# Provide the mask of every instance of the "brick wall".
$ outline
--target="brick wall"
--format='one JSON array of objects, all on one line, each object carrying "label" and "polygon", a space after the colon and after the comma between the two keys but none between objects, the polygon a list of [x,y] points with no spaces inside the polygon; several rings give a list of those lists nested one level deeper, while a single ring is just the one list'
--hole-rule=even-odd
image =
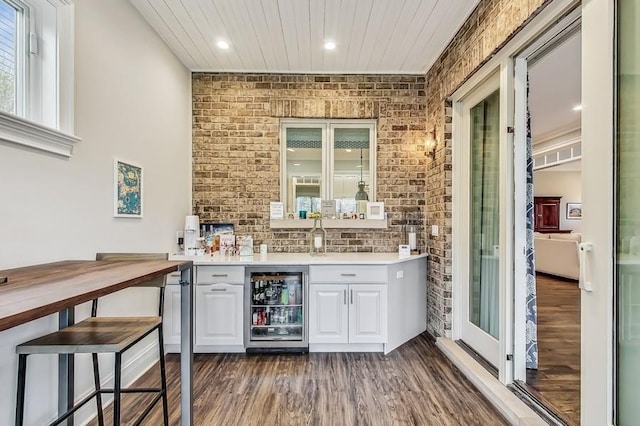
[{"label": "brick wall", "polygon": [[435,127],[439,142],[435,161],[427,161],[426,176],[426,224],[439,224],[440,232],[438,237],[429,237],[428,245],[430,254],[429,264],[428,311],[428,331],[435,336],[451,336],[452,224],[451,220],[452,204],[452,139],[451,135],[452,107],[447,98],[526,24],[529,19],[543,9],[552,0],[482,0],[439,58],[426,74],[427,117],[427,127],[429,131]]},{"label": "brick wall", "polygon": [[[354,229],[328,230],[328,250],[335,252],[394,252],[402,239],[402,212],[406,209],[420,209],[419,217],[424,218],[426,181],[426,157],[424,149],[426,114],[424,75],[320,75],[205,73],[193,73],[193,210],[203,221],[230,222],[235,224],[237,233],[254,235],[254,245],[267,241],[272,251],[304,252],[308,250],[307,232],[302,230],[269,230],[269,202],[280,199],[280,157],[279,118],[324,118],[377,119],[377,201],[383,201],[389,214],[389,230],[362,230]],[[422,226],[418,244],[424,243],[424,226]]]}]

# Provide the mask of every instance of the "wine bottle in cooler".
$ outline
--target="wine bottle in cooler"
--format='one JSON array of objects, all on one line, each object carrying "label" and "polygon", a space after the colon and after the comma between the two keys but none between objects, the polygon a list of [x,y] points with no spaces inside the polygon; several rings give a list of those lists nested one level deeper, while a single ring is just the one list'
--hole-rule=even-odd
[{"label": "wine bottle in cooler", "polygon": [[288,300],[289,304],[294,305],[298,303],[297,300],[297,291],[296,286],[297,288],[297,283],[294,282],[289,284],[288,289],[289,294],[288,295]]}]

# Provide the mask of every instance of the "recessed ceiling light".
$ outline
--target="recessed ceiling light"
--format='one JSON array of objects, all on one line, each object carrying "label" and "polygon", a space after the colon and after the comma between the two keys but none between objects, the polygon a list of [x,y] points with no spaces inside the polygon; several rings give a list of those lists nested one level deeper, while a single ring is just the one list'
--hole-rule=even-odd
[{"label": "recessed ceiling light", "polygon": [[573,111],[580,111],[582,109],[582,105],[577,105],[573,107]]},{"label": "recessed ceiling light", "polygon": [[332,50],[336,48],[336,46],[335,42],[331,41],[326,41],[324,45],[324,48],[327,50]]},{"label": "recessed ceiling light", "polygon": [[287,151],[291,152],[295,152],[295,149],[291,148],[287,148]]},{"label": "recessed ceiling light", "polygon": [[349,149],[344,150],[349,153],[352,152],[352,151],[353,150]]},{"label": "recessed ceiling light", "polygon": [[298,163],[295,163],[292,165],[296,166],[300,166],[302,164]]},{"label": "recessed ceiling light", "polygon": [[360,165],[355,166],[358,168],[362,168],[364,166]]},{"label": "recessed ceiling light", "polygon": [[230,47],[229,43],[223,40],[221,40],[216,43],[219,48],[224,49],[228,49]]}]

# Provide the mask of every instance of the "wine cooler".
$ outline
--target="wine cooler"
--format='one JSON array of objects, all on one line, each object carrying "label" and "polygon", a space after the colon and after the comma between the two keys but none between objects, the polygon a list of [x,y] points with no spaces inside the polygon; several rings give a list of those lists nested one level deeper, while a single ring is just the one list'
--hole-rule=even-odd
[{"label": "wine cooler", "polygon": [[245,268],[245,325],[245,349],[249,352],[282,350],[283,351],[308,351],[307,303],[308,299],[308,268],[304,267],[249,267]]}]

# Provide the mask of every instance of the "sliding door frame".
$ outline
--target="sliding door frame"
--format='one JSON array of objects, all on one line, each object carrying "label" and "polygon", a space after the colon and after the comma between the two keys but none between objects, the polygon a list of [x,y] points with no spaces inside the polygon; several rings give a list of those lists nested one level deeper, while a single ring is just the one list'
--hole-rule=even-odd
[{"label": "sliding door frame", "polygon": [[452,155],[453,159],[452,224],[452,339],[457,340],[461,338],[463,323],[465,319],[463,286],[468,285],[468,264],[466,260],[466,243],[469,227],[464,218],[469,213],[467,200],[466,209],[462,196],[464,192],[461,186],[469,176],[469,170],[463,169],[464,143],[464,133],[461,101],[478,87],[494,73],[499,70],[500,80],[501,118],[500,141],[500,156],[503,166],[500,172],[500,249],[499,314],[500,322],[499,331],[500,358],[497,366],[499,379],[505,385],[513,382],[513,361],[515,332],[521,338],[521,330],[514,330],[514,293],[516,286],[526,285],[519,276],[517,281],[514,276],[514,264],[521,253],[517,252],[518,247],[515,242],[514,229],[515,194],[514,185],[514,129],[515,101],[514,90],[515,58],[559,20],[580,5],[579,0],[556,0],[548,5],[538,14],[498,52],[456,90],[450,98],[453,104],[453,115],[452,132],[453,144]]}]

